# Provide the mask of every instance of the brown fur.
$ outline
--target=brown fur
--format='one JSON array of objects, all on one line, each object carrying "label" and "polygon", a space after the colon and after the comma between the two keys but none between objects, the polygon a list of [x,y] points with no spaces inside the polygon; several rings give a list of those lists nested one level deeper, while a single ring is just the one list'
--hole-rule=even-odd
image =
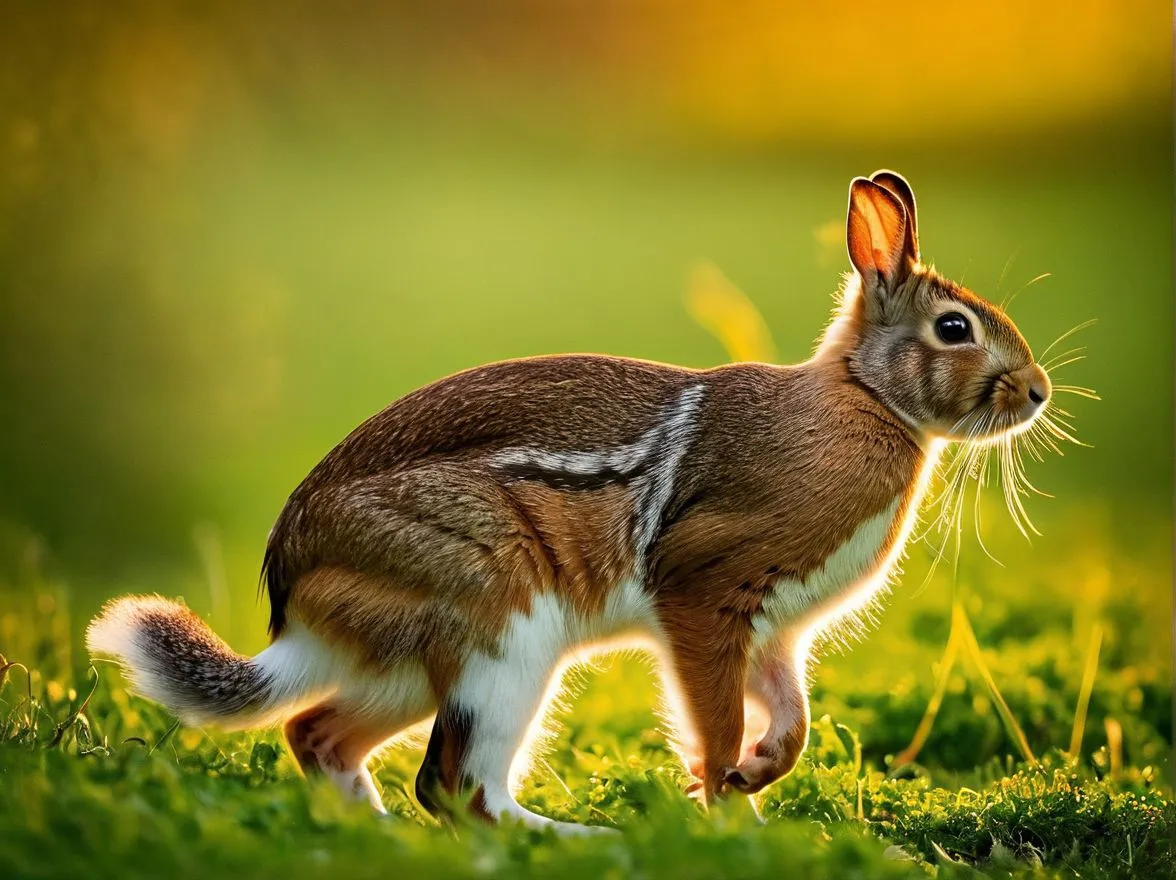
[{"label": "brown fur", "polygon": [[580,614],[594,615],[600,612],[611,588],[622,581],[633,568],[634,560],[628,538],[633,500],[629,491],[621,486],[610,486],[597,491],[570,493],[531,483],[521,483],[509,489],[523,522],[532,523],[537,539],[547,553],[548,568],[537,584],[538,589],[556,588]]},{"label": "brown fur", "polygon": [[344,563],[375,575],[410,567],[413,575],[437,581],[437,553],[442,554],[441,568],[459,582],[446,588],[456,590],[460,584],[484,585],[489,548],[516,537],[517,517],[506,515],[502,486],[478,466],[489,453],[520,443],[546,449],[597,449],[618,445],[643,433],[689,377],[690,371],[650,363],[591,355],[522,359],[468,370],[405,396],[355,430],[320,463],[293,493],[274,528],[267,548],[265,569],[271,604],[271,632],[276,636],[285,624],[287,599],[299,577],[321,565]]}]

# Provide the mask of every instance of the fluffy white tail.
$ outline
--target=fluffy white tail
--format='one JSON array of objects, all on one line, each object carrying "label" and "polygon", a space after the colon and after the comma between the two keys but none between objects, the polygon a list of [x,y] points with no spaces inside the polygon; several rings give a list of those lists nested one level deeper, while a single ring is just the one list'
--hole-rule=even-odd
[{"label": "fluffy white tail", "polygon": [[196,726],[211,724],[228,730],[269,725],[323,692],[330,684],[321,677],[330,667],[306,651],[292,652],[279,641],[252,659],[236,653],[187,607],[159,596],[124,597],[108,603],[87,628],[86,642],[90,652],[117,658],[136,693],[160,703],[179,716],[185,724]]}]

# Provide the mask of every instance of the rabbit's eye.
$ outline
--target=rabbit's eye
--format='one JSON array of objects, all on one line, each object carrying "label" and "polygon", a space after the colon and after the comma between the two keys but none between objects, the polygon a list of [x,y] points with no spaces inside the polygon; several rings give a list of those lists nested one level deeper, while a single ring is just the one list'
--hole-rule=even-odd
[{"label": "rabbit's eye", "polygon": [[968,341],[971,337],[971,328],[968,319],[963,315],[957,312],[949,312],[937,318],[935,325],[936,335],[946,344],[958,344]]}]

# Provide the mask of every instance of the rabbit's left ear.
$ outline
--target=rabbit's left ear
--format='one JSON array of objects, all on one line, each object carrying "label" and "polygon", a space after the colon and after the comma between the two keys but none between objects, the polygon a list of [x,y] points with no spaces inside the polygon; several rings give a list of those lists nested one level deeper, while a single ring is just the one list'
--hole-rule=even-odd
[{"label": "rabbit's left ear", "polygon": [[907,230],[907,239],[906,246],[916,262],[919,260],[919,246],[917,232],[917,217],[915,196],[909,183],[904,177],[896,172],[884,169],[877,171],[871,175],[870,180],[886,189],[899,198],[906,210]]},{"label": "rabbit's left ear", "polygon": [[892,295],[909,275],[917,262],[917,257],[911,250],[906,209],[898,196],[875,182],[859,177],[851,181],[847,222],[847,247],[852,264],[862,277],[866,290]]}]

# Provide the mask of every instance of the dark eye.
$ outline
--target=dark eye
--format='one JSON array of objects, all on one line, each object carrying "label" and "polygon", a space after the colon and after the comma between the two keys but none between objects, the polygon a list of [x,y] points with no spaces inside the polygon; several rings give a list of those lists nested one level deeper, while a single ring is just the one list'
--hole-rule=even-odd
[{"label": "dark eye", "polygon": [[935,326],[937,336],[946,344],[958,344],[968,341],[971,337],[971,328],[968,319],[960,313],[952,312],[940,316],[936,321]]}]

